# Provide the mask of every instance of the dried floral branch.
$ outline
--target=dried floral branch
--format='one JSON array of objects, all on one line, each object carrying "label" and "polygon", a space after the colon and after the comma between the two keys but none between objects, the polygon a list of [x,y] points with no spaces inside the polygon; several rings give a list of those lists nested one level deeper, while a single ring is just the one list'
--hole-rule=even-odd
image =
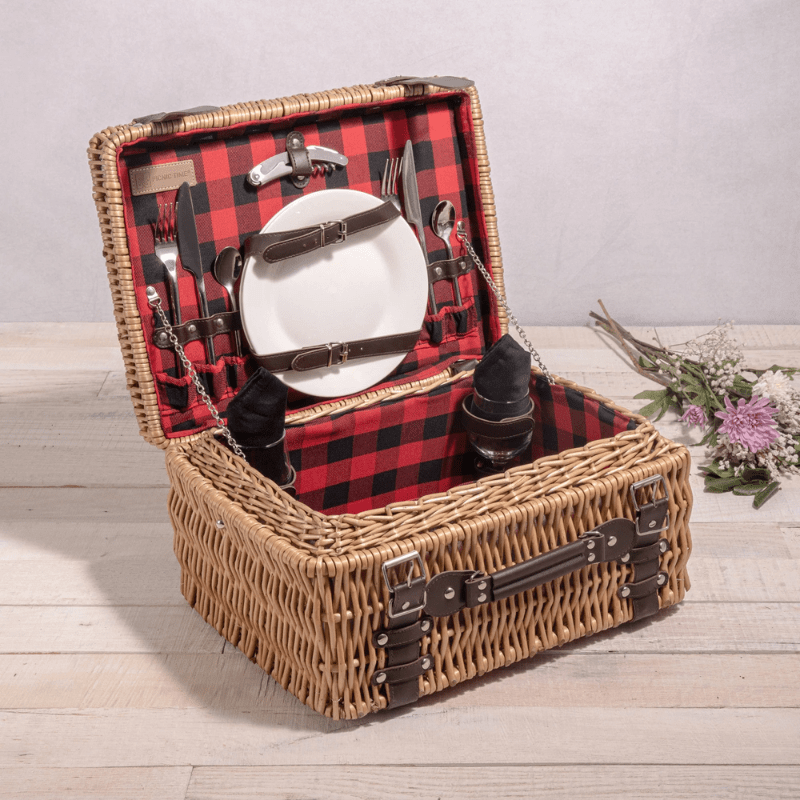
[{"label": "dried floral branch", "polygon": [[707,446],[711,462],[701,467],[707,491],[751,495],[757,509],[779,489],[781,474],[800,474],[800,388],[791,383],[800,368],[773,366],[766,370],[744,368],[741,346],[732,337],[732,323],[718,325],[703,336],[669,348],[644,342],[634,337],[611,317],[603,303],[598,301],[606,317],[590,312],[597,326],[614,338],[626,353],[636,371],[665,388],[643,391],[636,397],[650,401],[639,412],[659,419],[670,409],[682,414],[681,420],[688,425],[701,427],[704,435],[698,444]]}]

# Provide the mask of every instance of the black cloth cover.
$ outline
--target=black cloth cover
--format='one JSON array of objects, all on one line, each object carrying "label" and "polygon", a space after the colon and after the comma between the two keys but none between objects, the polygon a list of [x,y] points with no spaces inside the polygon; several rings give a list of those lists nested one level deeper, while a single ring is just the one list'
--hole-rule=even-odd
[{"label": "black cloth cover", "polygon": [[280,485],[286,483],[290,471],[285,454],[283,442],[288,387],[265,368],[259,367],[239,392],[230,402],[227,409],[227,425],[233,437],[243,450],[247,461],[262,474]]},{"label": "black cloth cover", "polygon": [[[472,409],[474,414],[492,420],[515,417],[524,414],[530,406],[529,393],[529,386],[531,378],[531,354],[506,333],[490,348],[475,370],[473,379],[475,392],[491,403],[483,403],[479,409],[474,403]],[[495,402],[503,405],[494,407]]]}]

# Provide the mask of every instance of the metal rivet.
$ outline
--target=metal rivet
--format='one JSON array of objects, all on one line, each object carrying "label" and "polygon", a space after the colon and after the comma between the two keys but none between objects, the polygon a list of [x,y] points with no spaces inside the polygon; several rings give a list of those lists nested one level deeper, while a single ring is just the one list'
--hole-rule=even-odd
[{"label": "metal rivet", "polygon": [[590,562],[590,563],[595,561],[596,557],[594,553],[590,553],[587,558],[588,562]]},{"label": "metal rivet", "polygon": [[619,559],[622,563],[628,563],[630,560],[630,555],[631,554],[627,553]]},{"label": "metal rivet", "polygon": [[480,594],[478,597],[478,601],[482,603],[486,601],[487,597],[487,595],[485,594]]},{"label": "metal rivet", "polygon": [[377,644],[382,647],[386,645],[387,644],[389,640],[388,635],[384,634],[382,634],[377,637]]},{"label": "metal rivet", "polygon": [[455,596],[455,591],[452,587],[448,587],[444,593],[444,595],[445,599],[450,600],[454,598]]},{"label": "metal rivet", "polygon": [[165,332],[161,332],[158,337],[159,341],[163,342],[168,340],[168,336]]},{"label": "metal rivet", "polygon": [[617,538],[614,536],[610,536],[607,542],[607,546],[612,547],[617,544]]},{"label": "metal rivet", "polygon": [[192,324],[190,325],[189,325],[187,329],[190,333],[193,333],[197,331],[196,325]]},{"label": "metal rivet", "polygon": [[593,550],[595,546],[595,542],[591,540],[587,541],[587,549],[592,550]]},{"label": "metal rivet", "polygon": [[651,529],[655,527],[657,523],[656,520],[652,520],[649,524],[648,527]]},{"label": "metal rivet", "polygon": [[443,272],[441,268],[437,267],[435,270],[435,273],[437,276],[441,276]]},{"label": "metal rivet", "polygon": [[662,539],[660,542],[660,549],[661,553],[665,553],[668,549],[669,545],[666,539]]},{"label": "metal rivet", "polygon": [[667,580],[667,576],[662,573],[658,575],[657,582],[659,586],[663,586]]},{"label": "metal rivet", "polygon": [[380,684],[386,681],[386,674],[384,673],[378,673],[375,679],[376,683]]},{"label": "metal rivet", "polygon": [[431,624],[428,620],[422,622],[421,626],[421,630],[423,633],[427,632],[430,628]]},{"label": "metal rivet", "polygon": [[407,610],[410,606],[411,605],[410,602],[407,602],[402,605],[402,609],[403,611]]},{"label": "metal rivet", "polygon": [[481,581],[478,586],[479,591],[480,590],[483,590],[487,588],[487,582],[485,581]]},{"label": "metal rivet", "polygon": [[624,598],[625,598],[629,596],[631,591],[629,587],[627,586],[623,586],[620,591],[620,595]]},{"label": "metal rivet", "polygon": [[256,184],[260,184],[262,179],[260,173],[253,173],[250,177],[252,183]]},{"label": "metal rivet", "polygon": [[223,520],[216,520],[216,526],[218,529],[222,529],[226,526]]},{"label": "metal rivet", "polygon": [[424,670],[428,670],[430,667],[430,660],[426,658],[426,659],[423,660],[421,665]]},{"label": "metal rivet", "polygon": [[218,328],[222,328],[224,325],[224,321],[221,319],[217,319],[215,322],[215,326]]}]

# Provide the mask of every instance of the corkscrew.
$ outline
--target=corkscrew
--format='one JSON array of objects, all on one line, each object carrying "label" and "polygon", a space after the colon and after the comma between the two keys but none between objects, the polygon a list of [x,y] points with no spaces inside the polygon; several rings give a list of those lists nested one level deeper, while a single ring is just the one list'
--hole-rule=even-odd
[{"label": "corkscrew", "polygon": [[[264,161],[252,168],[248,174],[247,179],[251,185],[259,187],[280,178],[295,174],[295,169],[292,155],[288,150]],[[316,177],[331,174],[336,168],[342,168],[348,164],[348,158],[334,149],[313,145],[305,148],[310,164],[310,170],[303,178]]]}]

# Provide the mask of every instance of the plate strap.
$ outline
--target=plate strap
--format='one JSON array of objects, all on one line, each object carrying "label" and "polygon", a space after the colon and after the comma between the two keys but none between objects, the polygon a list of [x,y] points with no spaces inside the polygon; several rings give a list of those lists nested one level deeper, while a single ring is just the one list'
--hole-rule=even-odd
[{"label": "plate strap", "polygon": [[339,244],[347,240],[350,236],[390,222],[401,215],[399,210],[388,200],[378,206],[342,219],[325,222],[314,226],[286,231],[278,231],[253,235],[244,242],[244,258],[251,256],[259,258],[269,264],[275,263],[305,254],[330,245]]},{"label": "plate strap", "polygon": [[351,360],[393,354],[406,353],[414,347],[420,335],[420,330],[410,332],[348,342],[336,342],[307,347],[302,349],[266,355],[253,355],[254,362],[274,373],[292,370],[300,372],[315,369],[341,365]]}]

